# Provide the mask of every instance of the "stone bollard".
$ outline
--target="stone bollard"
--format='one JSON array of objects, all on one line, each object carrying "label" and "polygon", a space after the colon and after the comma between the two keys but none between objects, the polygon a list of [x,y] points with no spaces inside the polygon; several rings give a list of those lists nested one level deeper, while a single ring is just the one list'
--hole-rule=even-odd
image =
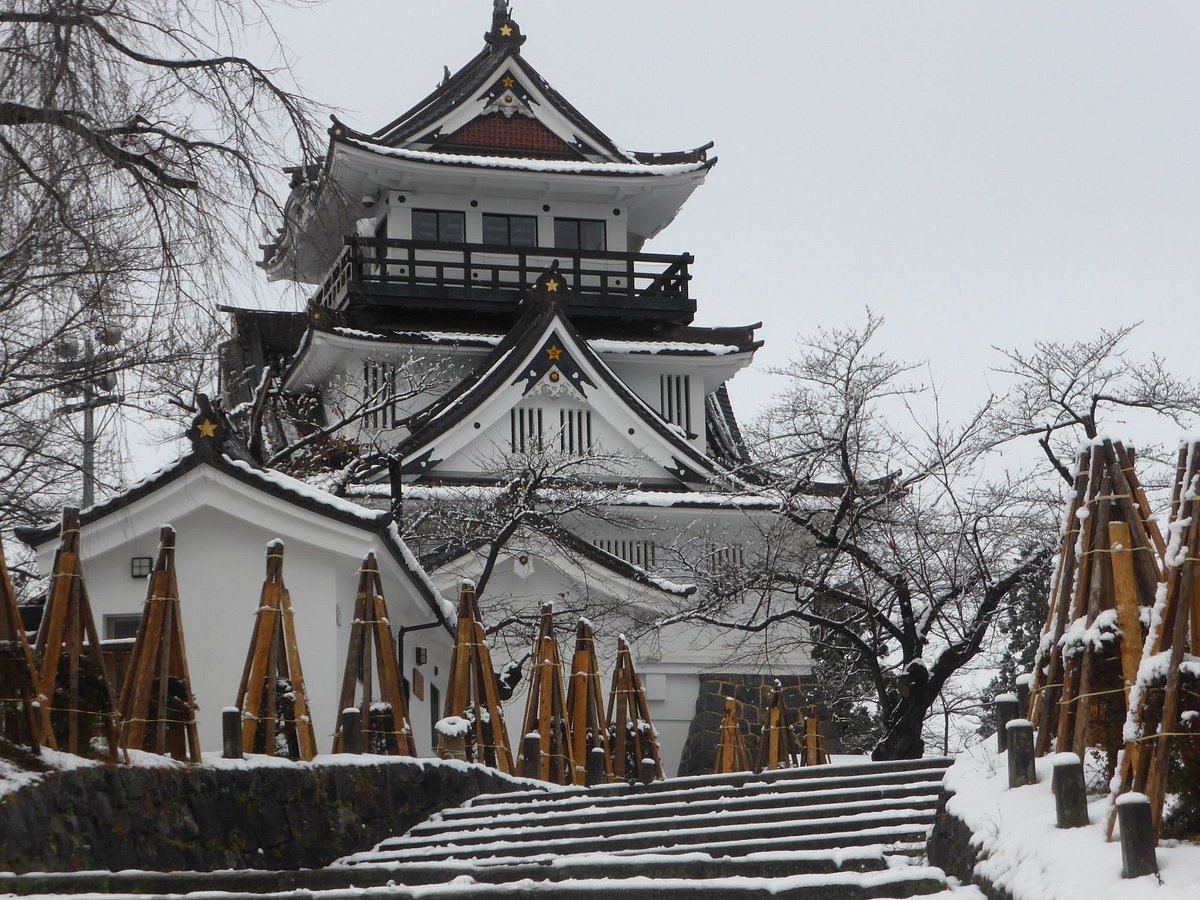
[{"label": "stone bollard", "polygon": [[353,754],[362,754],[363,750],[362,742],[361,713],[358,708],[347,708],[342,711],[342,749],[344,753]]},{"label": "stone bollard", "polygon": [[1030,703],[1033,674],[1023,674],[1016,677],[1016,692],[1018,703],[1018,716],[1024,718],[1029,718],[1031,712]]},{"label": "stone bollard", "polygon": [[442,736],[442,746],[445,759],[464,761],[466,760],[466,748],[465,735],[460,734]]},{"label": "stone bollard", "polygon": [[242,713],[238,707],[227,707],[222,710],[223,753],[223,757],[227,759],[243,759],[242,738]]},{"label": "stone bollard", "polygon": [[540,779],[541,775],[541,758],[540,735],[536,732],[531,732],[524,737],[522,758],[523,756],[522,775],[527,778]]},{"label": "stone bollard", "polygon": [[586,786],[593,786],[607,784],[606,755],[603,747],[592,747],[588,753],[586,773]]},{"label": "stone bollard", "polygon": [[1057,819],[1057,827],[1061,829],[1081,827],[1089,824],[1086,789],[1082,762],[1079,756],[1073,753],[1061,753],[1053,756],[1053,788],[1055,796]]},{"label": "stone bollard", "polygon": [[650,784],[656,780],[657,774],[657,767],[655,761],[651,758],[644,758],[640,761],[639,778],[642,784]]},{"label": "stone bollard", "polygon": [[1019,718],[1019,702],[1016,694],[1006,693],[995,696],[994,702],[994,711],[997,735],[997,746],[999,752],[1005,752],[1008,748],[1006,727],[1008,722]]},{"label": "stone bollard", "polygon": [[1122,795],[1116,801],[1122,851],[1122,878],[1136,878],[1158,872],[1155,850],[1155,838],[1150,799],[1144,794],[1130,792]]},{"label": "stone bollard", "polygon": [[1028,720],[1014,719],[1006,724],[1008,751],[1009,788],[1013,788],[1037,783],[1032,725]]}]

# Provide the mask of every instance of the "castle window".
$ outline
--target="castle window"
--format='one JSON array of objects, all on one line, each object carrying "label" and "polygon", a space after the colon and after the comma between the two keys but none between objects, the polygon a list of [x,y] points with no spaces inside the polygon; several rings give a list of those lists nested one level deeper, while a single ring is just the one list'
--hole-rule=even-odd
[{"label": "castle window", "polygon": [[130,614],[126,615],[104,615],[103,620],[104,639],[108,640],[136,638],[141,616],[137,614]]},{"label": "castle window", "polygon": [[364,427],[376,429],[391,428],[396,427],[398,416],[395,402],[396,390],[396,369],[394,365],[364,361],[363,368],[363,387],[362,400],[363,404],[362,421]]},{"label": "castle window", "polygon": [[606,552],[621,559],[626,562],[647,569],[654,567],[656,549],[654,541],[625,539],[593,539],[593,545]]},{"label": "castle window", "polygon": [[564,453],[572,455],[582,455],[590,451],[593,445],[591,410],[563,409],[560,412],[560,450]]},{"label": "castle window", "polygon": [[465,213],[458,211],[432,210],[413,209],[412,214],[412,236],[413,240],[446,243],[465,243],[466,238],[465,223]]},{"label": "castle window", "polygon": [[513,453],[534,451],[542,449],[543,427],[543,409],[535,407],[518,407],[510,410],[510,429],[511,433],[510,448]]},{"label": "castle window", "polygon": [[596,220],[565,218],[554,218],[554,244],[556,248],[591,251],[603,251],[607,249],[606,240],[606,228],[604,220]]},{"label": "castle window", "polygon": [[537,247],[537,219],[533,216],[518,216],[495,214],[482,214],[482,240],[484,244],[504,246]]},{"label": "castle window", "polygon": [[683,428],[689,433],[693,432],[690,402],[690,375],[660,375],[660,402],[659,411],[666,420]]}]

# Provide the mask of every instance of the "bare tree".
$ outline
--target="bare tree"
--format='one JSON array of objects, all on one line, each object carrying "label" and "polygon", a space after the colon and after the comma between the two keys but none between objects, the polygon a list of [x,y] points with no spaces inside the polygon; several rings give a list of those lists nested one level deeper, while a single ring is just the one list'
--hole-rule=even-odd
[{"label": "bare tree", "polygon": [[[924,392],[907,381],[911,371],[870,347],[882,322],[870,315],[864,328],[820,332],[802,344],[797,359],[781,372],[789,385],[751,432],[760,456],[755,472],[779,503],[779,512],[760,526],[756,564],[745,566],[734,583],[704,585],[703,602],[672,617],[820,646],[847,662],[855,677],[844,680],[860,692],[853,700],[870,699],[882,732],[872,754],[877,758],[917,757],[924,748],[922,729],[953,677],[981,652],[993,620],[1044,561],[1048,550],[1022,554],[1024,546],[1044,547],[1040,529],[1056,527],[1016,493],[982,478],[980,450],[988,444],[989,402],[958,428],[923,421],[916,411]],[[746,596],[758,598],[750,615],[744,615]],[[904,432],[893,423],[902,416],[908,423]]]},{"label": "bare tree", "polygon": [[1126,349],[1127,340],[1137,325],[1101,331],[1096,339],[1071,342],[1035,342],[1032,351],[1000,350],[1006,361],[996,370],[1013,378],[1013,384],[1005,400],[992,410],[991,426],[998,442],[1034,435],[1054,470],[1069,484],[1075,479],[1070,469],[1081,441],[1097,439],[1104,429],[1124,424],[1124,416],[1141,412],[1168,419],[1183,429],[1200,414],[1200,384],[1167,371],[1163,359],[1153,354],[1148,361],[1131,360]]},{"label": "bare tree", "polygon": [[280,80],[287,74],[262,68],[236,52],[244,31],[265,20],[259,3],[218,0],[199,5],[179,0],[112,0],[101,4],[66,0],[0,0],[0,354],[0,515],[5,527],[46,518],[47,510],[77,490],[80,457],[69,413],[104,396],[149,415],[170,402],[190,405],[194,390],[206,382],[218,331],[212,309],[256,225],[279,214],[267,186],[298,145],[307,158],[317,147],[307,104]]}]

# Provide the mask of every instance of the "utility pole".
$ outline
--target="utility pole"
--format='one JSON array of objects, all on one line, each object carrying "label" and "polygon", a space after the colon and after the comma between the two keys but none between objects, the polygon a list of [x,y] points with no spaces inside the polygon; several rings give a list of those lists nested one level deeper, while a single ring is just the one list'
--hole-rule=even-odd
[{"label": "utility pole", "polygon": [[[96,442],[95,409],[123,402],[123,396],[109,393],[98,393],[98,389],[107,392],[116,387],[116,376],[110,372],[98,376],[93,373],[96,362],[112,361],[112,351],[95,352],[92,341],[89,337],[84,342],[84,350],[80,363],[84,376],[77,382],[70,383],[64,390],[76,389],[82,393],[82,401],[62,406],[58,411],[65,414],[83,411],[84,423],[82,441],[82,469],[83,483],[81,508],[86,509],[95,503],[95,446]],[[114,329],[97,332],[97,338],[109,346],[114,346],[120,341],[120,333]],[[59,355],[70,361],[78,352],[78,345],[70,346],[75,342],[64,342],[60,348]]]}]

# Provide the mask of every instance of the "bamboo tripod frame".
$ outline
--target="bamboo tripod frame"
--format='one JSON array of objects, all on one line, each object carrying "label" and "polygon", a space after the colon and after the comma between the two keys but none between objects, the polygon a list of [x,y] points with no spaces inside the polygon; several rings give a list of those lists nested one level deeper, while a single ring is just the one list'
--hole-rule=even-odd
[{"label": "bamboo tripod frame", "polygon": [[[570,721],[567,715],[562,664],[557,641],[553,633],[553,607],[549,603],[542,606],[538,636],[534,640],[529,689],[523,723],[523,735],[538,734],[540,739],[540,755],[538,770],[540,780],[562,785],[581,784],[573,753]],[[519,763],[524,771],[524,742]]]},{"label": "bamboo tripod frame", "polygon": [[828,743],[815,705],[809,705],[804,722],[805,733],[804,752],[802,759],[802,765],[808,766],[830,764],[832,760],[828,750]]},{"label": "bamboo tripod frame", "polygon": [[184,639],[178,586],[175,568],[175,532],[167,525],[161,529],[156,564],[151,574],[146,598],[119,703],[121,722],[121,746],[126,749],[145,750],[195,762],[200,762],[200,750],[193,697]]},{"label": "bamboo tripod frame", "polygon": [[[507,774],[514,774],[513,758],[508,740],[495,676],[473,585],[466,581],[460,589],[457,617],[455,644],[451,660],[444,717],[461,716],[471,722],[473,741],[466,744],[467,761],[486,764]],[[445,740],[439,735],[438,755],[444,759],[448,755]]]},{"label": "bamboo tripod frame", "polygon": [[[397,658],[376,557],[372,551],[364,560],[360,572],[339,705],[338,724],[333,743],[333,753],[343,752],[345,742],[340,711],[354,707],[358,684],[362,686],[358,707],[360,711],[361,747],[370,752],[376,752],[371,736],[381,736],[385,755],[417,756],[409,722],[408,710],[397,666]],[[378,675],[379,696],[387,710],[374,711],[374,677]],[[372,650],[376,662],[372,666]],[[385,721],[389,727],[379,728]]]},{"label": "bamboo tripod frame", "polygon": [[617,659],[612,678],[606,718],[608,723],[610,748],[612,756],[612,776],[614,780],[630,782],[638,778],[641,759],[653,759],[657,779],[663,779],[663,772],[657,734],[652,723],[643,686],[635,670],[628,644],[623,635],[618,637]]},{"label": "bamboo tripod frame", "polygon": [[0,702],[17,704],[20,709],[9,713],[0,714],[0,736],[15,743],[25,743],[35,755],[40,751],[39,724],[33,703],[38,678],[37,671],[18,608],[14,589],[10,580],[2,545],[0,545],[0,645],[7,645],[10,651],[6,662],[10,667],[11,682],[3,687],[14,690],[14,696],[0,696]]},{"label": "bamboo tripod frame", "polygon": [[719,775],[747,771],[751,769],[745,741],[741,731],[740,705],[733,697],[726,697],[724,703],[724,715],[719,731],[719,738],[715,753],[713,774]]},{"label": "bamboo tripod frame", "polygon": [[[1094,443],[1081,458],[1046,626],[1045,660],[1039,659],[1035,669],[1033,720],[1039,729],[1035,749],[1044,755],[1054,742],[1057,751],[1081,754],[1097,741],[1088,735],[1097,698],[1117,696],[1123,720],[1129,693],[1136,680],[1143,642],[1140,609],[1152,607],[1161,576],[1160,559],[1164,544],[1133,466],[1132,456],[1120,442],[1105,440]],[[1063,634],[1095,631],[1099,615],[1112,612],[1120,646],[1120,675],[1104,674],[1105,650],[1090,639],[1072,641],[1070,647],[1064,647]],[[1117,744],[1102,748],[1116,752]]]},{"label": "bamboo tripod frame", "polygon": [[801,747],[796,735],[796,728],[799,724],[791,710],[787,707],[781,687],[777,682],[770,692],[766,713],[766,718],[759,744],[757,762],[757,771],[772,771],[777,769],[803,766],[805,758],[801,754]]},{"label": "bamboo tripod frame", "polygon": [[603,751],[606,782],[612,778],[612,762],[608,746],[608,736],[604,712],[604,700],[592,626],[586,619],[580,619],[577,629],[575,649],[570,673],[567,697],[567,706],[571,727],[573,756],[577,771],[577,779],[581,784],[584,780],[591,752],[597,748]]},{"label": "bamboo tripod frame", "polygon": [[315,735],[309,714],[289,592],[284,585],[282,572],[284,548],[282,542],[273,542],[267,546],[266,573],[236,704],[242,715],[242,752],[279,756],[277,738],[285,739],[288,757],[308,761],[315,756]]},{"label": "bamboo tripod frame", "polygon": [[[102,721],[110,761],[116,762],[118,746],[116,701],[103,656],[81,567],[79,510],[73,507],[64,507],[59,547],[56,553],[44,612],[35,647],[42,665],[38,688],[42,717],[40,728],[42,741],[49,747],[79,755],[81,748],[81,716],[99,717]],[[101,697],[100,708],[82,708],[84,702],[81,696],[81,662],[86,658],[94,666]],[[53,729],[53,716],[55,712],[66,720],[66,747],[59,747]],[[59,678],[60,661],[65,658],[67,670],[63,679]],[[60,700],[56,688],[66,695]]]},{"label": "bamboo tripod frame", "polygon": [[[1119,794],[1132,790],[1149,796],[1156,838],[1160,834],[1165,802],[1167,776],[1173,746],[1179,738],[1199,739],[1196,732],[1185,729],[1180,716],[1182,665],[1185,656],[1200,657],[1200,572],[1196,571],[1200,556],[1200,499],[1196,496],[1200,481],[1200,442],[1191,442],[1179,450],[1171,508],[1172,533],[1178,537],[1165,554],[1166,587],[1150,618],[1156,625],[1147,640],[1141,662],[1142,668],[1126,725],[1138,738],[1126,743],[1121,768]],[[1162,706],[1160,715],[1152,718],[1150,708],[1151,692],[1159,690],[1157,672],[1165,663],[1165,679],[1161,682]],[[1115,821],[1115,804],[1108,825],[1110,839]]]}]

